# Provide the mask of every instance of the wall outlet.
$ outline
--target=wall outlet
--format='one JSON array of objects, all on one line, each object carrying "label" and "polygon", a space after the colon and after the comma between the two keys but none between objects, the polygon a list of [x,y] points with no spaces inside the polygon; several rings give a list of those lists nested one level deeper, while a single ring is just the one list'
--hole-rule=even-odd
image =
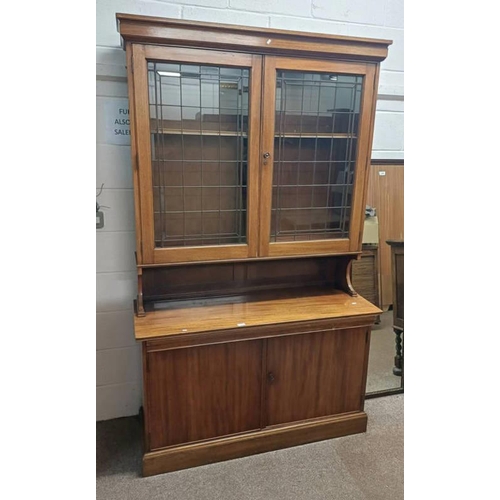
[{"label": "wall outlet", "polygon": [[99,229],[104,227],[104,215],[102,211],[97,211],[96,214],[96,229]]}]

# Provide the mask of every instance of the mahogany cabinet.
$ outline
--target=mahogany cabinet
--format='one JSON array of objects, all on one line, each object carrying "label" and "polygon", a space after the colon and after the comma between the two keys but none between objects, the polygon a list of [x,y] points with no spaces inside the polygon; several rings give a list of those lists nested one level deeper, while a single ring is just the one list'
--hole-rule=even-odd
[{"label": "mahogany cabinet", "polygon": [[380,61],[386,57],[390,41],[296,32],[117,14],[118,28],[127,54],[136,226],[138,284],[135,325],[136,338],[143,343],[145,436],[144,475],[153,474],[366,430],[366,417],[363,408],[371,324],[380,310],[355,292],[351,283],[351,265],[361,254],[361,242]]},{"label": "mahogany cabinet", "polygon": [[146,347],[147,408],[152,417],[149,421],[149,446],[151,450],[261,429],[275,425],[362,410],[363,364],[368,343],[369,327],[305,332],[268,338],[241,341],[235,340],[223,343],[181,348],[172,348],[155,344]]}]

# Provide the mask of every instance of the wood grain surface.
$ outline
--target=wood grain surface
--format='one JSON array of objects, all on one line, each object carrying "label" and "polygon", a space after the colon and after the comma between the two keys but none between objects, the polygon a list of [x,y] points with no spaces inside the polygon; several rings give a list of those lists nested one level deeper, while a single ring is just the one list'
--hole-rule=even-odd
[{"label": "wood grain surface", "polygon": [[261,362],[262,341],[258,340],[205,346],[149,353],[147,363],[150,449],[158,448],[256,429],[260,428]]},{"label": "wood grain surface", "polygon": [[267,344],[267,424],[272,425],[361,410],[363,388],[362,386],[364,357],[365,351],[368,347],[367,340],[368,328],[358,328],[339,331],[330,331],[268,339]]},{"label": "wood grain surface", "polygon": [[379,262],[381,297],[381,307],[388,307],[392,302],[391,250],[385,242],[390,239],[404,240],[404,165],[385,164],[385,165],[378,164],[370,169],[369,191],[367,204],[376,207],[379,225]]},{"label": "wood grain surface", "polygon": [[196,332],[230,329],[238,327],[244,327],[345,317],[351,317],[380,314],[380,309],[361,297],[352,297],[338,290],[319,288],[307,289],[303,288],[292,292],[280,292],[276,291],[221,298],[216,298],[171,302],[156,305],[165,307],[147,313],[145,317],[135,317],[135,334],[137,341],[173,335],[179,335]]},{"label": "wood grain surface", "polygon": [[117,13],[118,29],[122,38],[126,42],[179,45],[203,48],[212,48],[236,50],[245,52],[311,55],[376,61],[380,61],[386,58],[391,40],[352,37],[328,34],[308,33],[276,29],[201,22]]},{"label": "wood grain surface", "polygon": [[367,421],[367,415],[363,412],[353,413],[276,427],[254,432],[196,443],[173,447],[157,451],[146,453],[143,459],[143,475],[148,476],[236,458],[336,437],[349,435],[366,431]]},{"label": "wood grain surface", "polygon": [[357,293],[379,308],[380,306],[379,278],[378,265],[378,247],[363,245],[363,252],[359,260],[353,260],[352,267],[352,280],[353,286]]}]

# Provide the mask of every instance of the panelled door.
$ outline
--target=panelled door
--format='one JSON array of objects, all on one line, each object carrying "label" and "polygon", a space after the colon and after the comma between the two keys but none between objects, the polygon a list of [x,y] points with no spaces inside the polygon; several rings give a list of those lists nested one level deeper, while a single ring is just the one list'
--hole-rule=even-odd
[{"label": "panelled door", "polygon": [[362,227],[350,221],[362,221],[364,212],[363,202],[367,186],[363,180],[371,145],[370,127],[374,112],[372,102],[375,80],[375,66],[370,64],[336,62],[280,57],[265,57],[264,66],[263,118],[261,172],[261,200],[259,253],[263,256],[279,256],[359,251]]},{"label": "panelled door", "polygon": [[152,450],[183,443],[203,440],[226,435],[256,430],[261,427],[261,394],[262,340],[252,340],[241,342],[234,342],[153,352],[147,354],[147,394],[149,445]]},{"label": "panelled door", "polygon": [[141,218],[142,263],[149,264],[252,257],[257,255],[258,237],[258,170],[260,118],[261,72],[262,62],[260,56],[215,51],[132,44],[132,55],[135,108],[134,124],[137,140],[139,199]]},{"label": "panelled door", "polygon": [[363,403],[362,399],[365,389],[365,367],[368,345],[368,331],[366,326],[335,331],[324,331],[267,339],[267,352],[266,356],[267,372],[266,414],[265,421],[268,426],[361,410]]}]

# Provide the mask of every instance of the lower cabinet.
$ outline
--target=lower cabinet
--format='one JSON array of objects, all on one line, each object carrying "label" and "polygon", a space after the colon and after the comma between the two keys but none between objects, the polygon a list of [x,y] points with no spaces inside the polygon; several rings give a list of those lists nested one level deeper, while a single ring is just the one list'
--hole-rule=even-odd
[{"label": "lower cabinet", "polygon": [[353,328],[327,329],[291,335],[283,334],[250,340],[233,341],[217,344],[186,346],[162,349],[161,344],[156,343],[153,348],[146,343],[144,349],[146,453],[144,463],[144,474],[148,475],[280,448],[366,430],[366,416],[363,411],[370,326]]}]

